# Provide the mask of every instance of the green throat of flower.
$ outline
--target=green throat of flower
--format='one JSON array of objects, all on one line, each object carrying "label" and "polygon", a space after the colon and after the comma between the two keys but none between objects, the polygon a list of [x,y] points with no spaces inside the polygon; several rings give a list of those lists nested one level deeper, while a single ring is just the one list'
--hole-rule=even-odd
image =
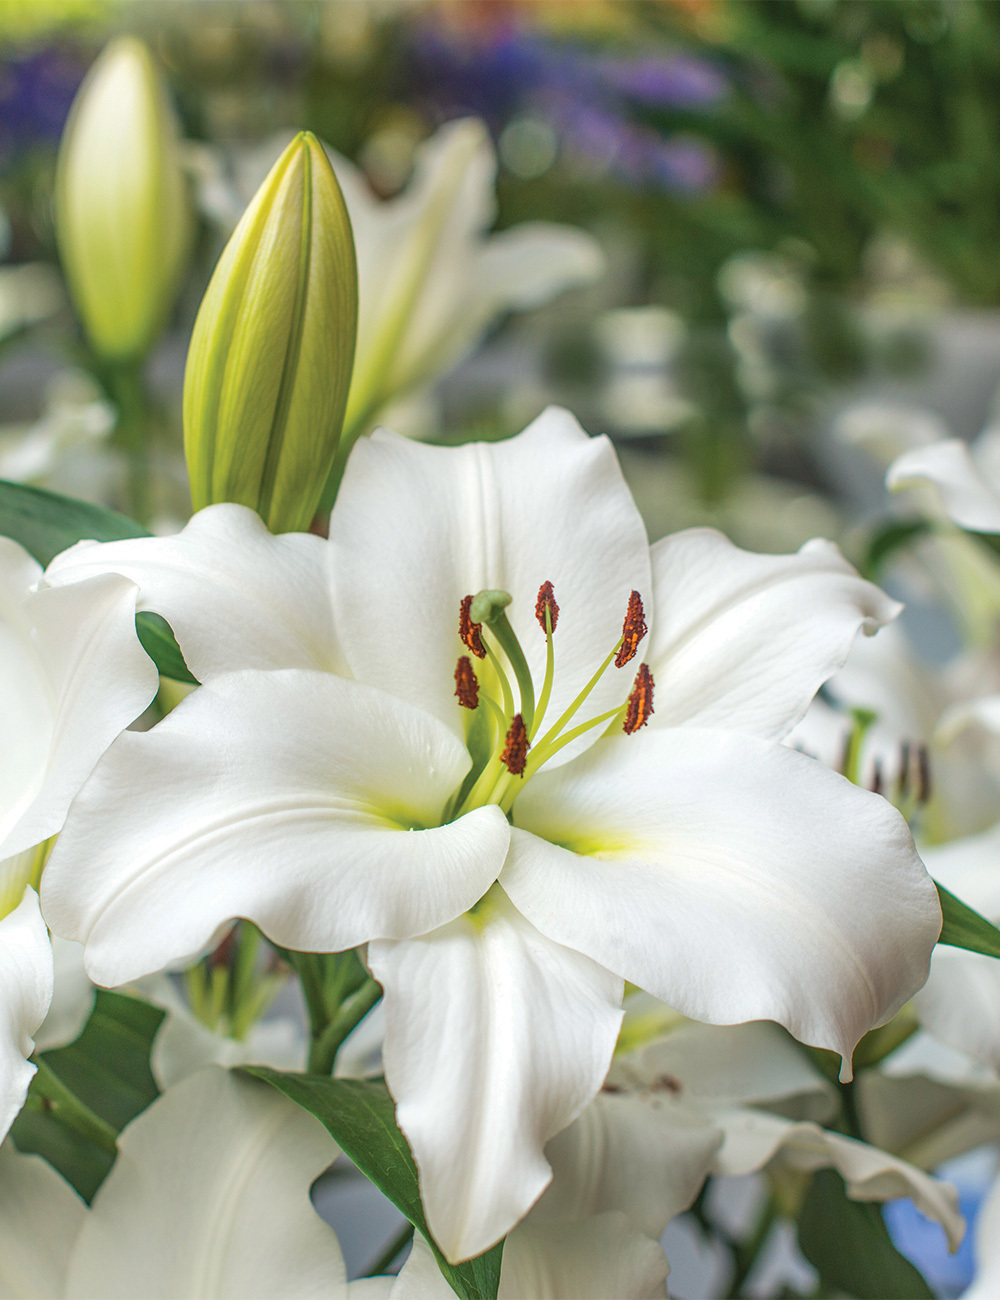
[{"label": "green throat of flower", "polygon": [[[619,639],[579,693],[543,733],[541,729],[549,707],[555,671],[554,635],[559,614],[552,583],[546,580],[539,589],[534,613],[546,640],[546,666],[538,696],[525,655],[505,612],[513,597],[505,591],[487,589],[462,599],[459,615],[459,637],[470,653],[459,658],[455,672],[456,694],[460,705],[477,715],[469,735],[474,767],[448,807],[446,820],[493,803],[509,814],[526,781],[567,744],[589,731],[620,724],[627,735],[645,725],[653,711],[653,679],[647,664],[641,663],[626,703],[577,723],[577,715],[597,685],[612,667],[619,670],[632,661],[647,631],[641,596],[632,590]],[[488,664],[495,688],[474,670],[473,658]]]}]

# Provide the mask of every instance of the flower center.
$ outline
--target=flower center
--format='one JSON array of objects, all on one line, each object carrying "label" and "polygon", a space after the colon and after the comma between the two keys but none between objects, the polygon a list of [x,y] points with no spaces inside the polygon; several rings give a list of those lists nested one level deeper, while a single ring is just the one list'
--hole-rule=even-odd
[{"label": "flower center", "polygon": [[[449,805],[447,820],[479,807],[495,803],[508,815],[526,781],[567,744],[589,731],[619,722],[627,735],[645,725],[653,711],[653,678],[647,664],[641,663],[626,703],[578,723],[578,712],[609,669],[621,669],[633,659],[647,631],[641,595],[631,591],[620,637],[584,687],[551,725],[539,735],[551,698],[555,669],[554,634],[560,613],[551,581],[540,586],[534,612],[546,640],[546,667],[537,698],[527,659],[505,612],[513,597],[505,591],[487,589],[462,599],[459,614],[459,637],[470,654],[460,656],[455,672],[455,694],[461,706],[476,714],[469,747],[474,757],[473,768]],[[489,663],[495,688],[479,677],[473,666],[473,658]]]}]

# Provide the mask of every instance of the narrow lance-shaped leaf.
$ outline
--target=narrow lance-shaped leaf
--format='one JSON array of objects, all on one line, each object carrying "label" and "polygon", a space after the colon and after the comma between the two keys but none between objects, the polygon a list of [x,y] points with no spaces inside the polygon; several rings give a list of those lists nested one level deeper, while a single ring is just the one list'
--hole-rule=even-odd
[{"label": "narrow lance-shaped leaf", "polygon": [[992,957],[1000,958],[1000,930],[990,922],[935,881],[944,919],[938,943],[962,948]]},{"label": "narrow lance-shaped leaf", "polygon": [[458,1265],[449,1265],[434,1244],[421,1205],[417,1172],[407,1141],[396,1123],[393,1099],[382,1081],[336,1079],[317,1075],[287,1074],[266,1067],[250,1066],[246,1072],[271,1084],[321,1121],[347,1156],[402,1212],[431,1245],[440,1270],[456,1294],[466,1300],[495,1300],[499,1288],[502,1242],[480,1256]]}]

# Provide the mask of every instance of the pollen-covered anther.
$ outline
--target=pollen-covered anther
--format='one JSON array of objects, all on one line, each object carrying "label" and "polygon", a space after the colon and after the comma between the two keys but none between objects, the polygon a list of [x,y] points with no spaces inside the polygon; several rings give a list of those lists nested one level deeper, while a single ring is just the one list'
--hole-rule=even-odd
[{"label": "pollen-covered anther", "polygon": [[653,702],[654,681],[648,666],[643,662],[637,672],[632,691],[629,695],[623,729],[626,734],[631,734],[646,724],[654,711]]},{"label": "pollen-covered anther", "polygon": [[554,597],[554,591],[552,581],[546,581],[539,587],[535,610],[536,617],[542,629],[546,634],[555,630],[559,613],[559,607]]},{"label": "pollen-covered anther", "polygon": [[635,656],[638,646],[648,631],[644,616],[643,602],[638,591],[633,590],[630,595],[622,633],[622,642],[615,659],[615,665],[620,668],[624,666]]},{"label": "pollen-covered anther", "polygon": [[521,713],[514,715],[506,737],[505,747],[501,755],[501,761],[512,775],[523,775],[525,768],[529,746],[527,731]]},{"label": "pollen-covered anther", "polygon": [[932,782],[930,756],[927,745],[921,744],[917,746],[916,753],[917,762],[916,799],[917,804],[923,806],[929,802],[932,794]]},{"label": "pollen-covered anther", "polygon": [[454,676],[456,685],[455,694],[461,706],[465,708],[475,710],[478,706],[479,684],[470,660],[467,656],[462,656],[458,660]]},{"label": "pollen-covered anther", "polygon": [[481,638],[481,625],[472,621],[470,611],[473,600],[471,593],[463,598],[460,605],[459,628],[459,637],[473,655],[481,659],[486,657],[486,650]]}]

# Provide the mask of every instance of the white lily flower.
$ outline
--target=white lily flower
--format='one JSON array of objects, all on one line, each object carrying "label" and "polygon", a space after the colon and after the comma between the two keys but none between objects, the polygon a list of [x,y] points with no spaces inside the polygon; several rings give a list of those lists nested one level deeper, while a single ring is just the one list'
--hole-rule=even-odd
[{"label": "white lily flower", "polygon": [[596,279],[603,269],[603,256],[593,237],[571,227],[542,222],[523,223],[499,234],[486,235],[496,217],[496,155],[484,124],[473,117],[447,123],[416,151],[413,177],[403,194],[387,202],[377,199],[364,176],[344,158],[332,156],[354,231],[359,273],[359,317],[357,351],[345,423],[347,436],[369,430],[386,404],[450,369],[475,347],[489,326],[506,312],[539,306],[567,288]]},{"label": "white lily flower", "polygon": [[5,1135],[23,1102],[35,1067],[26,1062],[53,995],[53,954],[34,890],[45,857],[46,841],[61,828],[71,800],[108,744],[149,704],[158,683],[157,671],[138,641],[134,624],[137,589],[129,580],[109,574],[63,590],[36,589],[43,570],[15,541],[0,537],[0,715],[4,720],[6,757],[0,785],[0,1136]]},{"label": "white lily flower", "polygon": [[[231,505],[207,508],[178,537],[76,546],[49,567],[53,584],[112,570],[139,583],[142,603],[167,617],[201,686],[149,734],[124,736],[96,771],[55,851],[43,884],[46,917],[57,932],[84,942],[91,976],[117,985],[201,952],[232,916],[247,917],[285,948],[329,952],[368,943],[368,964],[385,991],[385,1073],[420,1172],[429,1226],[449,1260],[470,1257],[497,1241],[539,1196],[551,1176],[541,1149],[600,1089],[618,1034],[623,977],[697,1019],[726,1022],[767,1017],[846,1058],[866,1030],[890,1017],[924,980],[941,919],[936,897],[901,817],[887,804],[778,742],[803,714],[819,684],[844,662],[855,634],[891,619],[897,607],[820,541],[789,557],[743,553],[712,530],[694,529],[650,546],[607,440],[588,438],[568,413],[552,410],[508,443],[434,449],[381,433],[354,451],[331,522],[330,538],[268,535],[252,512]],[[472,609],[494,610],[511,595],[502,628],[521,693],[518,707],[489,628],[472,623]],[[651,626],[646,664],[622,673],[644,633],[641,591]],[[506,591],[470,606],[471,594],[494,585]]]},{"label": "white lily flower", "polygon": [[221,1300],[353,1300],[337,1238],[316,1213],[309,1200],[309,1186],[336,1157],[337,1148],[320,1122],[269,1087],[210,1066],[167,1092],[122,1131],[117,1160],[89,1209],[50,1166],[37,1157],[21,1155],[7,1142],[0,1152],[0,1294],[13,1300],[117,1300],[187,1300],[202,1296]]},{"label": "white lily flower", "polygon": [[890,466],[886,480],[887,487],[893,491],[927,484],[934,489],[943,512],[958,525],[974,532],[1000,533],[1000,427],[988,426],[971,445],[960,439],[952,438],[913,448],[902,455]]},{"label": "white lily flower", "polygon": [[738,1176],[777,1165],[807,1171],[833,1166],[844,1178],[849,1196],[859,1200],[883,1200],[906,1196],[944,1226],[954,1247],[965,1230],[953,1188],[895,1156],[821,1126],[834,1107],[830,1086],[776,1025],[758,1022],[734,1027],[686,1025],[632,1053],[616,1058],[603,1091],[587,1111],[548,1147],[556,1173],[553,1184],[532,1213],[532,1219],[571,1196],[577,1214],[621,1210],[649,1236],[659,1238],[670,1219],[690,1206],[708,1174]]}]

